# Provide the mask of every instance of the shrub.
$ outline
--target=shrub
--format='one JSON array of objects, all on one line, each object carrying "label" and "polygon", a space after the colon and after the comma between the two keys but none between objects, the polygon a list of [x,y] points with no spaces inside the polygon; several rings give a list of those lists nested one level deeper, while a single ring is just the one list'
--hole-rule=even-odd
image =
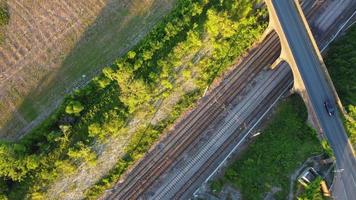
[{"label": "shrub", "polygon": [[78,101],[73,101],[69,102],[65,109],[65,112],[69,114],[71,114],[78,115],[84,108],[80,102]]}]

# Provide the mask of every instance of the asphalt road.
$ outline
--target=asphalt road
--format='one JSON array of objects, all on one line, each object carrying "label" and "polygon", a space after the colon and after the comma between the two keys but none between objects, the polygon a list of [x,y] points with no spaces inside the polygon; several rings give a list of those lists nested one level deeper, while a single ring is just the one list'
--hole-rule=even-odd
[{"label": "asphalt road", "polygon": [[328,84],[324,76],[317,56],[310,41],[302,20],[299,15],[293,0],[272,0],[272,3],[275,9],[282,28],[286,37],[293,56],[297,64],[311,102],[311,104],[317,115],[318,120],[322,129],[328,140],[330,145],[334,152],[336,159],[336,166],[338,170],[336,181],[333,190],[333,195],[337,200],[356,199],[356,161],[351,148],[345,131],[339,113],[336,113],[335,116],[329,116],[324,106],[324,101],[328,98],[335,108],[336,108],[335,100],[331,88]]}]

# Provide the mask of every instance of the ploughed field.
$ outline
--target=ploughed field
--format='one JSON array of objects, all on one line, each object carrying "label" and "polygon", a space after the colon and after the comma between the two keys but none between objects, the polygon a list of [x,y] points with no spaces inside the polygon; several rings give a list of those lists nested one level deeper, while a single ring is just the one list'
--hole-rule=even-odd
[{"label": "ploughed field", "polygon": [[34,1],[16,0],[7,0],[10,17],[9,23],[5,28],[5,40],[0,46],[0,138],[15,139],[25,133],[47,116],[60,102],[65,94],[84,84],[106,65],[111,64],[115,58],[124,53],[138,42],[162,16],[172,8],[174,0],[78,0],[74,1],[68,0],[38,0]]}]

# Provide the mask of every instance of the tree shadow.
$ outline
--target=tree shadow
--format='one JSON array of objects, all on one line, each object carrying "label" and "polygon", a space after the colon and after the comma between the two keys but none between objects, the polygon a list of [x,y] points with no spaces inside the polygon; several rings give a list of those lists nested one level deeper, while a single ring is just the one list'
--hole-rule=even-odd
[{"label": "tree shadow", "polygon": [[125,53],[139,42],[165,14],[169,12],[174,4],[175,0],[110,0],[107,4],[101,11],[94,23],[90,25],[75,44],[71,51],[64,59],[60,67],[46,74],[36,86],[26,96],[16,110],[8,119],[4,126],[0,127],[0,134],[4,140],[15,140],[20,138],[48,117],[61,103],[64,97],[72,92],[74,89],[82,87],[95,76],[99,74],[102,68],[113,63],[115,59]]}]

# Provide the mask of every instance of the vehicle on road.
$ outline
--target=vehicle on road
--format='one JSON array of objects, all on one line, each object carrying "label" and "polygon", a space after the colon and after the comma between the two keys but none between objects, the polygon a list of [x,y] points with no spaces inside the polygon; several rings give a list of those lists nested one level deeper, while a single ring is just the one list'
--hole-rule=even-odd
[{"label": "vehicle on road", "polygon": [[329,100],[326,100],[324,103],[325,108],[329,116],[333,116],[335,112],[335,110],[333,106],[332,105]]}]

